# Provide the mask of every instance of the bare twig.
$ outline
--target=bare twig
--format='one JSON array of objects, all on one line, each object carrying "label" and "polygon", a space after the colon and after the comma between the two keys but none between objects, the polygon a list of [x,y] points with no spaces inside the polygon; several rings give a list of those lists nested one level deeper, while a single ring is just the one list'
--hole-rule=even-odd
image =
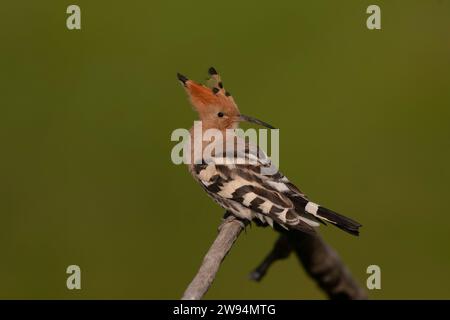
[{"label": "bare twig", "polygon": [[[294,251],[307,273],[311,276],[330,299],[367,299],[367,294],[355,281],[347,268],[342,262],[337,254],[331,247],[327,245],[319,235],[309,235],[301,232],[277,230],[281,233],[272,250],[259,266],[249,275],[252,280],[259,281],[263,278],[269,268],[275,261],[286,258]],[[238,236],[245,227],[245,223],[231,215],[227,215],[219,229],[219,233],[205,257],[197,274],[186,290],[182,298],[184,300],[194,300],[201,299],[212,283],[221,263],[231,248]]]},{"label": "bare twig", "polygon": [[255,281],[261,281],[267,272],[270,267],[275,261],[287,258],[292,251],[292,247],[288,240],[286,236],[282,235],[277,239],[272,250],[256,269],[250,273],[249,278]]},{"label": "bare twig", "polygon": [[209,288],[213,281],[221,263],[224,259],[241,232],[245,227],[246,223],[238,219],[233,215],[225,214],[224,219],[219,228],[219,232],[214,242],[205,256],[198,272],[182,296],[182,300],[200,300]]}]

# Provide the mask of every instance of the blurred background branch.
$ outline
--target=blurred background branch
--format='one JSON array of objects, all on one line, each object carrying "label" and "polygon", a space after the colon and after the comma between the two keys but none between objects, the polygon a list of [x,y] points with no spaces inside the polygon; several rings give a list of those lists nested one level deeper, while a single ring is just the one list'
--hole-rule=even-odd
[{"label": "blurred background branch", "polygon": [[311,277],[330,299],[360,300],[367,299],[367,293],[358,284],[353,278],[351,274],[338,255],[318,234],[314,235],[309,235],[305,233],[293,231],[288,232],[279,230],[282,232],[276,242],[272,250],[257,268],[250,274],[250,278],[256,281],[260,281],[267,272],[269,268],[275,261],[287,258],[293,250],[307,273]]}]

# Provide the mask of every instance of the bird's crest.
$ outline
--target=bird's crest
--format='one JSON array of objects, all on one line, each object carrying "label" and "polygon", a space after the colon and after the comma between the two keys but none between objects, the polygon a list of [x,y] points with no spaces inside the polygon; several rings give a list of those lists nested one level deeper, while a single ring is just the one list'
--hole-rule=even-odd
[{"label": "bird's crest", "polygon": [[207,86],[198,83],[178,73],[177,75],[180,82],[181,82],[189,96],[191,102],[198,112],[202,113],[212,106],[219,106],[230,112],[234,111],[238,113],[238,108],[233,98],[229,92],[225,90],[220,76],[215,68],[211,67],[208,71],[210,77],[207,81]]}]

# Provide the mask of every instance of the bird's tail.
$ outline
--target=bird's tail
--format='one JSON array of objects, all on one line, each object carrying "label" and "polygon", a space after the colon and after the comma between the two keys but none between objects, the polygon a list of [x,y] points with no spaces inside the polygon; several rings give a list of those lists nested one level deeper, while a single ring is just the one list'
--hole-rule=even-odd
[{"label": "bird's tail", "polygon": [[328,222],[332,223],[337,227],[353,235],[359,236],[359,228],[363,225],[349,218],[344,216],[324,207],[319,206],[317,212],[316,216],[323,219]]},{"label": "bird's tail", "polygon": [[359,229],[362,225],[355,221],[338,213],[307,200],[302,197],[295,197],[293,200],[298,211],[303,211],[312,215],[318,219],[322,221],[326,221],[347,232],[353,235],[359,236]]}]

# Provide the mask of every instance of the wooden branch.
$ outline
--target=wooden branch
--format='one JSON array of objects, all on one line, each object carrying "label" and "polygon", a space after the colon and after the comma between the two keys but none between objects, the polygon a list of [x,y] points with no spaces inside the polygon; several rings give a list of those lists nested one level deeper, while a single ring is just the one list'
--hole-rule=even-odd
[{"label": "wooden branch", "polygon": [[325,243],[319,235],[310,235],[305,233],[293,231],[286,232],[280,230],[281,234],[272,250],[259,266],[250,274],[250,278],[257,281],[260,281],[274,262],[280,259],[285,258],[289,255],[291,251],[295,251],[297,257],[303,266],[308,275],[312,277],[318,285],[327,295],[331,299],[360,300],[367,299],[367,293],[355,281],[347,268],[333,249]]},{"label": "wooden branch", "polygon": [[238,237],[247,224],[248,223],[240,220],[233,215],[226,213],[223,221],[219,228],[219,233],[205,256],[198,272],[182,296],[182,300],[198,300],[202,298],[211,285],[222,262]]},{"label": "wooden branch", "polygon": [[[275,261],[287,258],[293,250],[310,277],[311,276],[330,299],[367,299],[367,294],[355,281],[346,267],[342,262],[337,254],[331,247],[327,245],[319,235],[310,235],[297,231],[288,231],[276,229],[281,233],[272,250],[259,266],[250,274],[250,278],[257,281],[261,280]],[[198,272],[182,296],[182,300],[197,300],[202,298],[212,284],[221,263],[248,222],[242,221],[234,216],[227,213],[219,229],[219,234],[205,256]]]}]

